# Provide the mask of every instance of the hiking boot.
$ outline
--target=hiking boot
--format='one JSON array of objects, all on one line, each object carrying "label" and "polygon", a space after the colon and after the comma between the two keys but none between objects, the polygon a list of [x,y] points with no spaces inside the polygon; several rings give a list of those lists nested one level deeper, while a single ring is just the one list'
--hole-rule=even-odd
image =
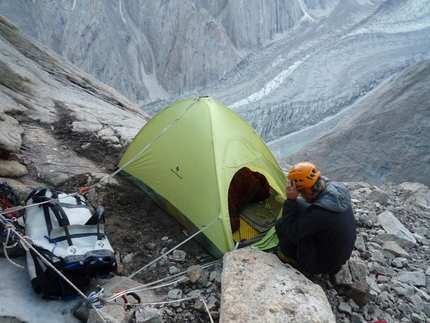
[{"label": "hiking boot", "polygon": [[290,264],[292,266],[297,269],[298,269],[298,262],[295,260],[287,256],[283,253],[279,247],[277,247],[274,249],[274,253],[281,261],[281,262]]}]

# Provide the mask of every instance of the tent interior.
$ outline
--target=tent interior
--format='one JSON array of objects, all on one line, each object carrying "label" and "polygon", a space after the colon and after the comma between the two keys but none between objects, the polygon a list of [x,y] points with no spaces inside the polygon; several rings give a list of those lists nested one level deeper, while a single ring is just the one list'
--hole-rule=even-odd
[{"label": "tent interior", "polygon": [[246,167],[242,167],[234,176],[230,184],[228,195],[229,205],[230,221],[234,240],[241,246],[247,246],[263,238],[268,231],[273,227],[282,209],[283,205],[276,197],[276,193],[270,186],[265,176],[257,172],[252,171]]}]

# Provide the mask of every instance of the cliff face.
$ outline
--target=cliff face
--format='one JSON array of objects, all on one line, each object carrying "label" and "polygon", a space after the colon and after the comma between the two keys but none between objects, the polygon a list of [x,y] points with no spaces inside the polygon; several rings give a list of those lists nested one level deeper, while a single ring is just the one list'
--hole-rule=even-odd
[{"label": "cliff face", "polygon": [[[100,155],[99,162],[110,164],[110,166],[115,168],[120,150],[128,144],[137,132],[150,117],[138,109],[136,105],[118,92],[78,69],[66,60],[29,38],[3,17],[0,17],[0,151],[2,155],[0,159],[0,176],[5,176],[5,172],[10,166],[8,162],[2,160],[10,154],[19,154],[24,150],[35,158],[41,158],[40,170],[45,168],[47,175],[52,174],[55,179],[55,168],[64,169],[62,165],[50,166],[49,159],[53,157],[54,151],[42,152],[39,148],[51,145],[52,140],[40,135],[47,130],[60,138],[72,138],[70,145],[72,149],[64,149],[62,158],[68,159],[73,149],[78,150],[83,154],[93,158],[100,148],[105,151]],[[25,172],[18,175],[23,176]]]},{"label": "cliff face", "polygon": [[425,0],[392,1],[280,0],[273,1],[259,0],[212,1],[206,0],[171,0],[67,1],[63,0],[43,1],[0,1],[0,12],[29,35],[47,46],[86,72],[122,93],[151,115],[171,102],[185,96],[209,95],[238,112],[268,142],[302,129],[345,110],[384,81],[414,62],[429,59],[430,25],[428,18],[430,9]]},{"label": "cliff face", "polygon": [[310,144],[306,146],[296,153],[285,158],[283,162],[293,164],[301,160],[310,160],[315,162],[327,176],[335,180],[352,181],[357,179],[377,185],[381,185],[386,182],[398,183],[403,182],[420,182],[428,187],[430,183],[430,114],[430,59],[409,67],[381,87],[360,104],[352,115]]},{"label": "cliff face", "polygon": [[[243,57],[262,47],[274,39],[276,35],[282,35],[299,21],[304,14],[299,1],[280,0],[274,1],[250,0],[232,1],[211,1],[207,0],[189,1],[176,0],[172,1],[104,1],[98,0],[90,2],[57,0],[46,2],[42,1],[32,2],[19,0],[0,2],[0,11],[30,36],[43,43],[74,64],[103,82],[113,87],[134,101],[144,103],[204,88],[225,75],[237,65]],[[308,1],[311,6],[320,7],[331,1]]]}]

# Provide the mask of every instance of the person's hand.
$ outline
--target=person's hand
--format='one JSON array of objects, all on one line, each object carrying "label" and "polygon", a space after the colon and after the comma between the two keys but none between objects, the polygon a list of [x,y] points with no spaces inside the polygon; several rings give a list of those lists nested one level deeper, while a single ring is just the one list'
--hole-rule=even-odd
[{"label": "person's hand", "polygon": [[297,199],[299,192],[296,186],[296,183],[297,182],[288,180],[286,188],[286,195],[288,199]]}]

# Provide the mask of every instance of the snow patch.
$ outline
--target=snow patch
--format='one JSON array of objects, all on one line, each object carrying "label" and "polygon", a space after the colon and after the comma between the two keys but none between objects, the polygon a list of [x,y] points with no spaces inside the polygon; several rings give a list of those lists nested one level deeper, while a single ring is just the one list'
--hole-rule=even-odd
[{"label": "snow patch", "polygon": [[246,98],[235,103],[229,107],[233,110],[237,108],[259,100],[265,96],[269,95],[273,91],[280,86],[289,75],[300,65],[310,56],[308,55],[301,60],[296,62],[287,69],[278,74],[273,80],[268,82],[261,90],[251,95]]},{"label": "snow patch", "polygon": [[304,15],[302,18],[302,21],[314,21],[314,19],[308,14],[307,9],[302,0],[298,0],[298,2],[301,8]]},{"label": "snow patch", "polygon": [[122,20],[124,24],[127,24],[127,21],[124,16],[122,9],[122,1],[120,0],[118,0],[119,8],[119,12]]}]

